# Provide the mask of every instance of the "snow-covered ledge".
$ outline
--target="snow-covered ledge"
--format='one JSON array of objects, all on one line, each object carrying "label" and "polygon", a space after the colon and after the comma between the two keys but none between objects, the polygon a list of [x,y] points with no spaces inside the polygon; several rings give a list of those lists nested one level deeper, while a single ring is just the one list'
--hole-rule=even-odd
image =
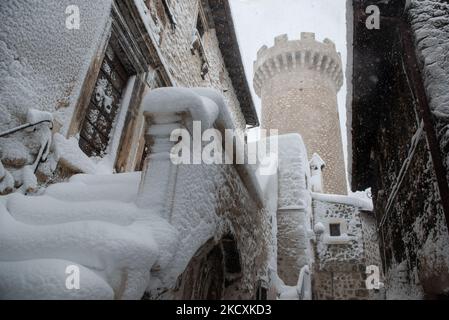
[{"label": "snow-covered ledge", "polygon": [[[147,122],[151,124],[145,137],[147,143],[151,145],[151,151],[145,162],[137,200],[137,205],[141,208],[153,208],[163,217],[170,221],[171,212],[176,182],[177,166],[172,163],[170,155],[176,142],[170,141],[170,136],[173,130],[183,128],[187,129],[193,137],[193,121],[201,121],[201,131],[215,127],[220,130],[235,128],[227,106],[221,93],[216,90],[208,88],[183,88],[167,87],[153,90],[148,93],[142,101],[144,115]],[[249,191],[256,195],[258,199],[262,199],[260,188],[253,169],[249,166],[244,165],[236,168]],[[235,139],[243,139],[237,135]]]}]

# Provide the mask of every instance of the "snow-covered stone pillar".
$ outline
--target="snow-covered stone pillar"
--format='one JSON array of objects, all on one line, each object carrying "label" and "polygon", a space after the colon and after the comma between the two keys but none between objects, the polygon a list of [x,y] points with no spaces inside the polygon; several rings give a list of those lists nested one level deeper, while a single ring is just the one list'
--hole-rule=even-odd
[{"label": "snow-covered stone pillar", "polygon": [[220,94],[213,90],[204,88],[191,89],[169,87],[171,88],[160,88],[150,91],[143,100],[144,115],[151,124],[145,137],[147,144],[151,146],[149,155],[145,161],[140,187],[136,203],[139,208],[150,208],[164,218],[170,220],[175,190],[178,165],[172,162],[170,155],[177,141],[170,141],[170,136],[174,130],[184,128],[192,135],[193,121],[200,121],[202,130],[212,128],[219,114],[219,104],[223,109],[224,101]]},{"label": "snow-covered stone pillar", "polygon": [[145,160],[139,192],[137,200],[137,205],[142,208],[153,208],[163,217],[169,219],[170,215],[171,207],[176,179],[177,166],[172,163],[170,159],[170,153],[176,142],[170,141],[170,135],[176,129],[182,128],[182,116],[174,114],[152,114],[151,120],[152,124],[149,128],[145,137],[147,145],[152,145],[150,154]]}]

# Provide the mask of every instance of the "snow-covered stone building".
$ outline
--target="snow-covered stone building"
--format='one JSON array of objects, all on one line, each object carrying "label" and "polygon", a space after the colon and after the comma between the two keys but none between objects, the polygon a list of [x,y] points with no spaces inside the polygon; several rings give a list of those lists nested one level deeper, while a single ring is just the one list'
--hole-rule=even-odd
[{"label": "snow-covered stone building", "polygon": [[[244,73],[228,1],[105,0],[101,1],[1,1],[0,48],[0,126],[1,138],[0,193],[8,195],[1,198],[0,293],[1,298],[141,298],[146,291],[149,298],[253,298],[266,296],[271,230],[270,218],[248,168],[243,166],[213,165],[172,166],[164,155],[165,130],[181,125],[188,127],[194,119],[207,122],[208,126],[235,129],[237,137],[243,140],[247,126],[257,126],[258,122]],[[154,105],[142,99],[158,87],[209,87],[216,91],[179,89],[168,93]],[[183,109],[158,117],[157,112],[169,97],[175,105],[190,97],[192,104]],[[69,290],[64,284],[67,278],[66,267],[76,265],[80,273],[80,290]]]},{"label": "snow-covered stone building", "polygon": [[262,102],[262,127],[268,129],[279,129],[279,139],[278,204],[276,212],[277,238],[277,274],[284,284],[293,287],[306,269],[311,277],[313,299],[360,299],[381,298],[378,292],[368,290],[365,282],[367,266],[380,266],[379,251],[377,244],[374,219],[371,215],[370,199],[361,197],[363,193],[347,196],[346,178],[337,104],[337,93],[342,85],[343,77],[340,54],[331,40],[317,41],[314,33],[302,32],[300,40],[289,40],[286,34],[276,37],[272,47],[263,46],[258,52],[254,67],[254,87]]},{"label": "snow-covered stone building", "polygon": [[[355,189],[372,188],[374,211],[376,217],[387,299],[426,299],[447,298],[449,287],[449,236],[448,232],[449,208],[447,128],[449,99],[447,85],[449,78],[449,5],[446,1],[428,0],[396,1],[359,1],[348,1],[348,127],[351,188]],[[378,7],[380,29],[367,28],[366,21],[374,11],[366,9],[372,4]]]}]

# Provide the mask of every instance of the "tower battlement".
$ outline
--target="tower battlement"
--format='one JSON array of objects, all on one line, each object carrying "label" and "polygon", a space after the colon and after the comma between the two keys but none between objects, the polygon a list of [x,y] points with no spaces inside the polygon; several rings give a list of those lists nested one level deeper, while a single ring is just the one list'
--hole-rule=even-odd
[{"label": "tower battlement", "polygon": [[336,93],[339,91],[343,83],[343,76],[341,56],[336,50],[335,43],[327,38],[320,42],[315,39],[315,33],[302,32],[299,40],[289,40],[286,34],[275,37],[274,42],[274,46],[269,48],[266,46],[261,47],[257,54],[257,59],[254,63],[254,88],[259,97],[261,96],[261,89],[265,81],[280,73],[293,70],[310,69],[316,70],[329,78],[335,86]]}]

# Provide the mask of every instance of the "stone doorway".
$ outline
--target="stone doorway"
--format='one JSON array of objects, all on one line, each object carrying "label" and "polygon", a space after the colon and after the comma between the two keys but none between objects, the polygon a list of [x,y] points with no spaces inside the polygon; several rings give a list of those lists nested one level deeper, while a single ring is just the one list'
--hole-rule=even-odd
[{"label": "stone doorway", "polygon": [[240,254],[233,236],[228,234],[219,241],[212,239],[202,246],[191,260],[183,274],[180,277],[179,287],[175,290],[175,294],[178,298],[188,300],[219,300],[227,296],[226,291],[238,282],[241,278],[241,271]]}]

